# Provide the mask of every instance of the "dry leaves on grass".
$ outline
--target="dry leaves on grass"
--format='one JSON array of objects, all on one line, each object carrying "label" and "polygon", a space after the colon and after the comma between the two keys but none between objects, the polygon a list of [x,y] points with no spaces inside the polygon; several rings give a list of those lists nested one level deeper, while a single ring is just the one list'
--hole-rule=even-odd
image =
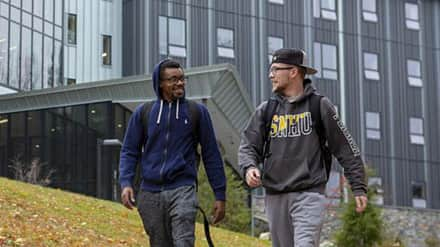
[{"label": "dry leaves on grass", "polygon": [[[148,246],[148,238],[144,232],[140,218],[135,209],[131,211],[124,208],[121,204],[97,199],[76,194],[22,183],[6,179],[0,177],[0,214],[2,218],[0,222],[0,246],[138,246]],[[242,247],[252,246],[257,247],[270,246],[269,242],[260,240],[241,234],[213,227],[211,233],[214,242],[217,247],[227,246]],[[202,225],[196,225],[196,246],[207,246]]]}]

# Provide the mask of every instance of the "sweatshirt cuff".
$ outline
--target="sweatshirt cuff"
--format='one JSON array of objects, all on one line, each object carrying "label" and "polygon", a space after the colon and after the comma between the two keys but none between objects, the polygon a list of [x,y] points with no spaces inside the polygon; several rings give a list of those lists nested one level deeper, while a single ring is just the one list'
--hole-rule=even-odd
[{"label": "sweatshirt cuff", "polygon": [[131,182],[127,181],[122,181],[120,182],[121,188],[121,190],[125,188],[126,187],[132,187],[132,186]]},{"label": "sweatshirt cuff", "polygon": [[215,195],[216,201],[226,201],[226,194],[224,190],[220,191],[215,191]]},{"label": "sweatshirt cuff", "polygon": [[357,196],[367,196],[366,192],[362,190],[356,190],[358,191],[353,191],[353,195],[356,197]]}]

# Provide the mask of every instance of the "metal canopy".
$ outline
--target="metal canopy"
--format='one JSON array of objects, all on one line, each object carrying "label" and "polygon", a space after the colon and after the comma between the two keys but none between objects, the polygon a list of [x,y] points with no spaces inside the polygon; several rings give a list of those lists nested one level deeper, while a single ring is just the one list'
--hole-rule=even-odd
[{"label": "metal canopy", "polygon": [[[186,88],[186,97],[204,103],[209,109],[218,140],[226,162],[230,164],[238,171],[237,160],[237,153],[241,131],[250,117],[254,108],[251,104],[248,93],[244,89],[234,66],[227,64],[220,64],[186,69],[185,73],[188,77]],[[119,103],[132,110],[141,103],[156,98],[152,85],[151,75],[137,76],[65,86],[49,89],[38,90],[5,95],[0,95],[0,114],[36,110],[110,101],[114,103]]]}]

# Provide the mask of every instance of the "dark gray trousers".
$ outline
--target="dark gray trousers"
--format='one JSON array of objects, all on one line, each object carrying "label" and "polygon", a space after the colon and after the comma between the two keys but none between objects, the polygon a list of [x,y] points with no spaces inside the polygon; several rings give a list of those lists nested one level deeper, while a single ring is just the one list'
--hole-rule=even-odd
[{"label": "dark gray trousers", "polygon": [[324,195],[314,192],[293,192],[273,195],[266,194],[265,201],[266,213],[268,217],[270,230],[272,241],[272,246],[277,247],[315,247],[319,246],[320,234],[325,211],[326,199]]},{"label": "dark gray trousers", "polygon": [[197,198],[194,186],[184,186],[176,189],[154,193],[145,191],[141,191],[138,196],[138,210],[143,222],[144,228],[149,237],[151,247],[193,247],[195,239],[195,221],[197,210]]}]

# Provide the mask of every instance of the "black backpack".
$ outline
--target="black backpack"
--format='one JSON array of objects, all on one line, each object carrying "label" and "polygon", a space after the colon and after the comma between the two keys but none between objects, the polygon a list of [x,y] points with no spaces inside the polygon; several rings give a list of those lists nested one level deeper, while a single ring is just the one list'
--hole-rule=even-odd
[{"label": "black backpack", "polygon": [[[314,128],[317,132],[319,138],[321,150],[327,175],[327,179],[329,178],[331,169],[332,161],[332,155],[327,144],[326,135],[321,116],[320,104],[321,99],[325,96],[315,93],[310,96],[310,109]],[[264,117],[265,129],[264,138],[265,142],[263,148],[263,160],[267,159],[271,154],[269,150],[271,137],[270,136],[270,130],[272,119],[278,105],[278,101],[272,96],[268,101],[268,102],[264,111]]]},{"label": "black backpack", "polygon": [[[198,107],[197,102],[190,100],[186,100],[188,104],[190,118],[192,126],[192,134],[195,141],[194,143],[196,152],[196,166],[198,170],[200,162],[200,155],[197,150],[199,140],[199,136],[198,134],[200,126],[199,125],[200,115],[200,111]],[[142,113],[141,113],[144,137],[145,138],[142,143],[145,143],[145,140],[148,136],[148,125],[149,117],[151,110],[152,106],[154,105],[155,101],[145,102],[142,108]],[[205,236],[210,247],[214,247],[211,236],[210,235],[209,222],[205,213],[202,208],[198,206],[198,208],[203,215]],[[197,180],[196,178],[196,191],[197,189]]]}]

